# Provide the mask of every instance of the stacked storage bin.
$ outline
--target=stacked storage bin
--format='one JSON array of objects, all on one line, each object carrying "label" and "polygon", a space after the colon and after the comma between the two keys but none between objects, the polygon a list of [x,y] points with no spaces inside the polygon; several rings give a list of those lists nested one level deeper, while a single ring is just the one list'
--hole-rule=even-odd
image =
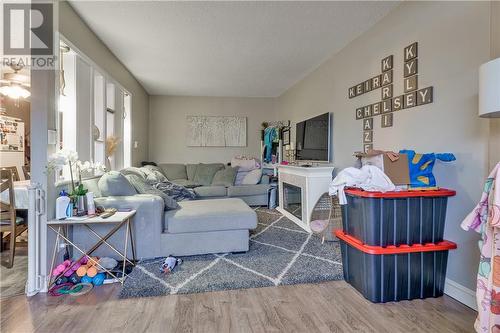
[{"label": "stacked storage bin", "polygon": [[443,240],[447,201],[448,197],[456,195],[455,191],[445,189],[424,191],[381,192],[368,192],[356,189],[346,189],[347,205],[342,206],[343,229],[335,232],[341,243],[344,279],[372,302],[385,302],[443,296],[448,251],[456,248],[456,244]]}]

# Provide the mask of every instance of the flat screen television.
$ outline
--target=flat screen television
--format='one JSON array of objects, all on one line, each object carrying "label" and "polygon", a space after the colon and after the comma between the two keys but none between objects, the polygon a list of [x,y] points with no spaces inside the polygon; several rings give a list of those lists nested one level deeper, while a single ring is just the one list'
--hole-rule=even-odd
[{"label": "flat screen television", "polygon": [[331,160],[330,146],[331,138],[331,113],[326,113],[301,122],[296,124],[296,160],[307,161],[313,161],[330,162]]}]

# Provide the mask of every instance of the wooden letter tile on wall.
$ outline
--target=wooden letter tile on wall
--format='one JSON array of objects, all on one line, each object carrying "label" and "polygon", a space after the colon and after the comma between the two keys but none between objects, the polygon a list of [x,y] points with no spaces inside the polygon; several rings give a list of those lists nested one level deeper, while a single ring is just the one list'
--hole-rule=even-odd
[{"label": "wooden letter tile on wall", "polygon": [[393,82],[393,72],[394,71],[390,70],[386,72],[385,71],[382,75],[381,73],[382,82],[382,86],[384,86]]},{"label": "wooden letter tile on wall", "polygon": [[363,108],[357,108],[356,111],[356,120],[362,119],[363,117]]},{"label": "wooden letter tile on wall", "polygon": [[406,62],[415,58],[418,56],[418,44],[419,43],[415,42],[405,48],[404,49],[404,61]]},{"label": "wooden letter tile on wall", "polygon": [[364,92],[367,93],[365,92],[370,92],[372,89],[371,84],[372,80],[370,79],[368,80],[363,83],[364,85]]},{"label": "wooden letter tile on wall", "polygon": [[404,107],[405,109],[414,107],[417,105],[416,102],[416,94],[417,93],[413,92],[404,95]]},{"label": "wooden letter tile on wall", "polygon": [[416,58],[412,60],[404,63],[404,77],[406,77],[417,74],[418,72],[418,59]]},{"label": "wooden letter tile on wall", "polygon": [[381,68],[382,72],[384,72],[392,69],[393,67],[393,55],[391,55],[387,57],[383,59],[382,58],[381,64]]},{"label": "wooden letter tile on wall", "polygon": [[363,131],[369,130],[373,130],[373,118],[367,118],[363,119]]},{"label": "wooden letter tile on wall", "polygon": [[404,96],[397,96],[392,99],[393,111],[398,111],[403,109],[403,102]]},{"label": "wooden letter tile on wall", "polygon": [[393,126],[393,113],[386,113],[388,114],[383,114],[381,120],[381,126],[382,128],[391,127]]},{"label": "wooden letter tile on wall", "polygon": [[372,113],[373,116],[379,115],[381,112],[381,103],[379,102],[377,103],[375,103],[371,105]]},{"label": "wooden letter tile on wall", "polygon": [[417,101],[417,105],[421,105],[431,103],[433,102],[433,87],[429,87],[418,90],[416,93]]},{"label": "wooden letter tile on wall", "polygon": [[382,100],[384,100],[392,97],[393,95],[393,86],[391,83],[390,85],[384,86],[381,89],[381,94]]},{"label": "wooden letter tile on wall", "polygon": [[359,95],[363,94],[364,92],[363,87],[364,89],[364,86],[362,82],[360,85],[359,83],[356,87],[356,96]]},{"label": "wooden letter tile on wall", "polygon": [[363,134],[363,143],[373,143],[373,131],[364,131]]},{"label": "wooden letter tile on wall", "polygon": [[381,75],[378,75],[376,76],[371,79],[372,81],[372,90],[379,88],[381,85]]},{"label": "wooden letter tile on wall", "polygon": [[366,118],[371,117],[372,115],[372,110],[371,105],[368,105],[363,107],[363,117]]},{"label": "wooden letter tile on wall", "polygon": [[383,101],[382,100],[381,105],[382,113],[392,112],[392,99],[388,99]]},{"label": "wooden letter tile on wall", "polygon": [[348,95],[350,99],[356,97],[356,87],[354,86],[355,87],[350,87],[348,91]]},{"label": "wooden letter tile on wall", "polygon": [[363,147],[365,153],[366,153],[371,150],[373,149],[373,144],[364,144]]},{"label": "wooden letter tile on wall", "polygon": [[418,75],[414,75],[404,79],[404,91],[405,93],[417,90],[418,88]]}]

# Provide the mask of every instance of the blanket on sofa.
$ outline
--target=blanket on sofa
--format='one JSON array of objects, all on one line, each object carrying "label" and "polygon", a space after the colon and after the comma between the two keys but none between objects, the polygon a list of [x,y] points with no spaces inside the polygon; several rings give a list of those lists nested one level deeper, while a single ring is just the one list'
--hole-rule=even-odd
[{"label": "blanket on sofa", "polygon": [[140,168],[130,167],[122,170],[120,172],[125,175],[129,181],[139,193],[145,193],[158,195],[164,199],[166,209],[174,209],[178,208],[177,201],[190,200],[196,199],[197,195],[193,191],[182,186],[171,182],[166,179],[166,177],[159,178],[154,175],[151,171],[144,167]]},{"label": "blanket on sofa", "polygon": [[169,181],[160,182],[151,185],[155,188],[161,191],[172,198],[177,201],[190,200],[194,200],[197,196],[193,190],[177,184],[173,183]]}]

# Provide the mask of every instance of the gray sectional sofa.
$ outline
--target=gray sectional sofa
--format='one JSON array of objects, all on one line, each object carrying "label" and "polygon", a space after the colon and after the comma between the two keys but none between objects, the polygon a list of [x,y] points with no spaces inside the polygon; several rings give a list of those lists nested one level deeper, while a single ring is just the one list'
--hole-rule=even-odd
[{"label": "gray sectional sofa", "polygon": [[[249,245],[249,230],[257,227],[257,217],[255,211],[239,198],[209,199],[205,200],[183,201],[179,202],[180,209],[164,211],[164,202],[161,197],[149,194],[139,194],[124,196],[102,196],[98,186],[98,177],[84,181],[84,186],[94,193],[96,205],[106,208],[129,209],[136,209],[136,214],[133,219],[132,229],[137,257],[139,259],[162,257],[170,255],[183,256],[213,253],[240,252],[248,251]],[[84,249],[88,249],[95,243],[96,239],[84,226],[75,226],[70,231],[73,241]],[[123,243],[124,230],[120,230],[107,241],[120,249]],[[94,254],[98,256],[110,256],[118,259],[115,252],[102,245]],[[92,227],[101,235],[105,234],[113,227],[108,225],[96,226]]]},{"label": "gray sectional sofa", "polygon": [[218,171],[225,167],[223,163],[201,164],[189,164],[161,163],[157,165],[162,169],[164,174],[170,181],[183,186],[194,188],[194,192],[202,199],[229,198],[239,198],[246,202],[249,206],[262,206],[268,204],[269,178],[267,175],[263,175],[259,183],[255,185],[232,185],[228,186],[216,185],[211,184],[213,175]]},{"label": "gray sectional sofa", "polygon": [[[264,177],[260,180],[265,183],[254,185],[213,186],[209,184],[210,172],[224,168],[224,164],[214,164],[206,170],[202,170],[201,174],[208,174],[207,178],[193,175],[194,166],[178,164],[161,164],[160,167],[167,178],[173,182],[191,187],[200,196],[198,200],[178,202],[180,208],[173,210],[165,210],[165,202],[161,197],[153,194],[107,195],[100,190],[99,177],[84,180],[84,187],[94,193],[96,205],[106,208],[135,209],[136,213],[132,224],[136,253],[138,259],[161,257],[171,255],[183,256],[213,253],[240,252],[249,251],[249,230],[257,227],[257,215],[249,205],[267,205],[268,178]],[[95,239],[82,225],[70,229],[73,240],[82,247],[87,249],[95,243]],[[119,248],[123,243],[124,231],[120,230],[107,241]],[[117,257],[115,252],[103,246],[96,251],[94,255]],[[94,227],[98,233],[103,235],[113,227],[104,225]]]}]

